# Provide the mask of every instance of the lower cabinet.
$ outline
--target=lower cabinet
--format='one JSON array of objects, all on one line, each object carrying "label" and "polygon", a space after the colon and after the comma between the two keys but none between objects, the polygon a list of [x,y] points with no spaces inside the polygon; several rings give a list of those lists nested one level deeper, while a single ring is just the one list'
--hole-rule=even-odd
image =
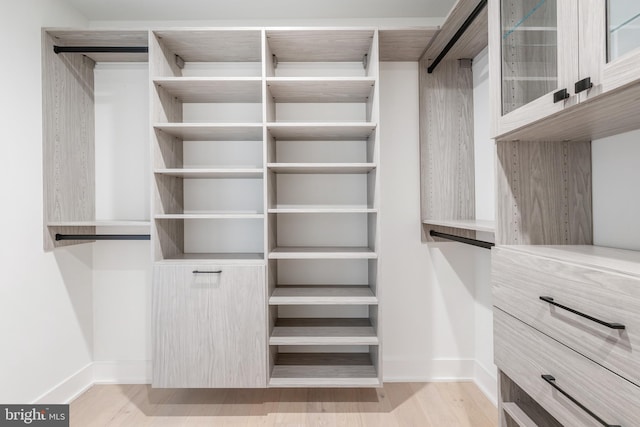
[{"label": "lower cabinet", "polygon": [[162,388],[251,388],[266,387],[266,336],[265,265],[179,264],[166,263],[154,265],[152,293],[152,313],[153,361],[152,386]]},{"label": "lower cabinet", "polygon": [[640,426],[640,385],[638,371],[640,356],[638,349],[640,318],[640,252],[593,246],[498,246],[492,250],[492,280],[494,311],[494,359],[500,371],[499,392],[501,427],[523,426],[612,427]]}]

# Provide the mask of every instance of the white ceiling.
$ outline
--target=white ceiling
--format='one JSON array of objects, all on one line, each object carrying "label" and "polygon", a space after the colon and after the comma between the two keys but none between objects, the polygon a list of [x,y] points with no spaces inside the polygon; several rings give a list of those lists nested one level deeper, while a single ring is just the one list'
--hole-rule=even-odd
[{"label": "white ceiling", "polygon": [[445,17],[456,0],[65,0],[91,21],[140,21],[229,20],[334,19]]}]

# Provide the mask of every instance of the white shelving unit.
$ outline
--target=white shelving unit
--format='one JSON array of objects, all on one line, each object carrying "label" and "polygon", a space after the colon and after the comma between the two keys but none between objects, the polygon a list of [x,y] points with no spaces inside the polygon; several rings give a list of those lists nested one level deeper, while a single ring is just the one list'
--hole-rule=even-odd
[{"label": "white shelving unit", "polygon": [[381,384],[378,278],[379,137],[378,126],[379,102],[377,30],[371,29],[326,29],[234,29],[153,31],[151,42],[153,173],[155,186],[153,220],[154,258],[159,265],[181,263],[260,263],[266,264],[264,346],[268,369],[264,379],[267,386],[376,386]]},{"label": "white shelving unit", "polygon": [[[156,30],[46,30],[43,46],[44,212],[45,250],[81,241],[57,242],[55,233],[95,233],[96,228],[129,232],[150,229],[154,267],[152,315],[154,387],[304,387],[308,386],[365,387],[382,385],[378,276],[379,228],[379,30],[370,28],[184,28]],[[122,215],[101,221],[95,207],[95,137],[105,132],[94,132],[93,70],[96,62],[149,62],[143,86],[149,90],[150,122],[142,129],[144,137],[135,136],[144,148],[150,136],[151,150],[142,149],[148,167],[135,169],[150,186],[151,209],[144,208],[144,215]],[[436,28],[383,30],[382,56],[394,60],[418,60]],[[149,47],[125,53],[54,54],[53,46]],[[240,347],[242,356],[251,356],[240,372],[232,353]],[[223,343],[212,349],[201,341]],[[240,328],[230,333],[225,324]],[[187,335],[193,345],[183,345]]]},{"label": "white shelving unit", "polygon": [[[373,30],[267,30],[266,35],[266,54],[265,75],[266,166],[268,233],[267,244],[269,309],[270,387],[328,386],[376,386],[381,384],[377,275],[379,189],[377,185],[379,144],[377,128],[378,112],[378,61],[377,32]],[[354,270],[358,270],[357,283],[352,283]],[[332,278],[321,271],[333,271]]]}]

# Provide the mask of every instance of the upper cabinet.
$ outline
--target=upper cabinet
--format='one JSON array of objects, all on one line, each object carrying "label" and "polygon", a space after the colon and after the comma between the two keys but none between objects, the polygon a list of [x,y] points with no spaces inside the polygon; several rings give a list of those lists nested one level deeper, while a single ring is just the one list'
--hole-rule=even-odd
[{"label": "upper cabinet", "polygon": [[[500,140],[543,140],[592,139],[636,128],[638,106],[634,106],[640,79],[640,38],[635,23],[640,20],[640,4],[631,0],[602,1],[598,0],[489,0],[489,38],[492,81],[493,135]],[[626,94],[621,98],[617,97],[623,89]],[[634,85],[634,92],[626,91]]]},{"label": "upper cabinet", "polygon": [[637,81],[640,77],[640,26],[640,3],[634,0],[588,0],[580,2],[580,18],[579,26],[580,48],[580,80],[593,84],[592,89],[583,91],[581,101],[586,100]]}]

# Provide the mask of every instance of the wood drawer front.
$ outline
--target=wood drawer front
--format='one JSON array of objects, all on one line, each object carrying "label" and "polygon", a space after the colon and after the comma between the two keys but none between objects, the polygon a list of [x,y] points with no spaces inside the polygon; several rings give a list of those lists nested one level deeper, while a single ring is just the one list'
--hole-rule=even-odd
[{"label": "wood drawer front", "polygon": [[[508,250],[494,249],[492,256],[492,284],[494,305],[635,383],[640,386],[640,280],[631,276],[586,267]],[[555,302],[601,320],[623,324],[626,329],[620,330],[612,329],[541,300],[540,296],[553,297]]]},{"label": "wood drawer front", "polygon": [[570,426],[601,427],[602,425],[577,405],[557,391],[543,379],[541,375],[551,375],[556,379],[555,384],[607,423],[624,427],[640,426],[640,410],[637,405],[640,400],[640,388],[502,311],[497,308],[494,312],[494,325],[495,361],[498,367],[563,425]]},{"label": "wood drawer front", "polygon": [[[153,387],[182,388],[212,387],[219,388],[235,388],[266,387],[266,301],[264,266],[204,265],[155,265],[154,270],[152,298],[153,362]],[[200,270],[205,273],[193,273]]]}]

